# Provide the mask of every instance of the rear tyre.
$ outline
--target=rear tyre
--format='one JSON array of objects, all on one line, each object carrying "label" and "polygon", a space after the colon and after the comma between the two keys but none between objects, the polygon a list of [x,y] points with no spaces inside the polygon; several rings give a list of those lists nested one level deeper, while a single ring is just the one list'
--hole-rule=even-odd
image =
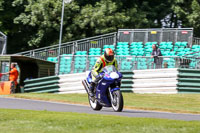
[{"label": "rear tyre", "polygon": [[113,101],[111,103],[112,107],[115,112],[121,112],[123,109],[123,105],[124,105],[123,101],[123,97],[120,91],[121,90],[116,90],[118,91],[114,91],[113,94]]},{"label": "rear tyre", "polygon": [[102,107],[94,97],[92,97],[88,96],[89,103],[92,109],[98,111],[102,109]]}]

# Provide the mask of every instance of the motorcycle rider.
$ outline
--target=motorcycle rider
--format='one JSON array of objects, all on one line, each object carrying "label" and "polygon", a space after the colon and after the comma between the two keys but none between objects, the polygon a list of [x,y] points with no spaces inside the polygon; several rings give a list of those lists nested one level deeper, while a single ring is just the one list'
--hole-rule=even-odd
[{"label": "motorcycle rider", "polygon": [[89,88],[89,92],[88,92],[90,96],[94,96],[93,91],[94,93],[94,89],[98,82],[102,77],[103,76],[98,74],[101,73],[103,68],[106,66],[112,65],[115,66],[115,67],[118,71],[118,66],[116,58],[114,58],[114,51],[110,48],[106,48],[103,55],[96,61],[96,63],[93,68],[91,72],[92,77],[92,81]]}]

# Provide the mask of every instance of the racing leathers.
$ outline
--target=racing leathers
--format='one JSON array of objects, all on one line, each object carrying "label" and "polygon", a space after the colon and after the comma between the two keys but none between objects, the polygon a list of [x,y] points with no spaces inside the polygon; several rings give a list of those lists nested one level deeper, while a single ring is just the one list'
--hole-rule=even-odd
[{"label": "racing leathers", "polygon": [[92,93],[94,90],[95,85],[96,85],[101,78],[99,75],[99,73],[101,73],[104,67],[107,66],[111,65],[115,66],[115,67],[118,71],[118,66],[117,61],[114,57],[114,60],[110,62],[106,62],[104,55],[102,55],[96,62],[96,63],[93,68],[91,72],[92,80],[90,88]]}]

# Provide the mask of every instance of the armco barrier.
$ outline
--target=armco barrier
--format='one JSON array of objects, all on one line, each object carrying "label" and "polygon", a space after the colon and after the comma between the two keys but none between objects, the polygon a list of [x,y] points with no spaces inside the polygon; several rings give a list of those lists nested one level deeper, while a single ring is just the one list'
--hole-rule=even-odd
[{"label": "armco barrier", "polygon": [[178,92],[181,93],[200,93],[200,70],[194,69],[178,69],[179,72],[178,77],[178,85],[177,83],[178,88]]},{"label": "armco barrier", "polygon": [[177,76],[178,72],[176,68],[175,70],[174,68],[172,69],[160,69],[142,70],[135,70],[133,71],[134,75],[132,80],[132,84],[129,84],[132,89],[132,92],[137,93],[157,93],[168,94],[172,94],[177,93],[176,84],[178,83],[177,80]]},{"label": "armco barrier", "polygon": [[[26,80],[25,83],[24,92],[28,92],[53,93],[65,94],[66,93],[86,93],[81,81],[85,78],[86,78],[86,74],[84,73],[77,73],[75,74],[71,74],[56,76],[47,77],[34,79],[30,80]],[[133,72],[124,71],[126,72],[122,72],[124,76],[124,78],[122,81],[121,90],[124,92],[132,92],[132,86]]]},{"label": "armco barrier", "polygon": [[72,74],[60,75],[59,78],[60,78],[58,86],[59,86],[59,90],[58,92],[59,94],[72,93],[86,93],[86,92],[82,84],[82,81],[85,77],[86,79],[86,74],[84,73],[75,73],[77,74]]},{"label": "armco barrier", "polygon": [[124,71],[120,72],[123,74],[123,77],[121,85],[121,91],[124,92],[132,92],[132,86],[130,86],[134,83],[132,82],[134,74],[132,71],[131,71]]},{"label": "armco barrier", "polygon": [[24,93],[25,92],[30,92],[47,93],[82,93],[84,92],[85,94],[85,91],[81,82],[85,77],[86,74],[84,73],[79,73],[75,74],[71,74],[56,76],[47,77],[34,79],[25,81]]},{"label": "armco barrier", "polygon": [[[177,69],[160,69],[158,70],[142,70],[128,71],[124,71],[122,72],[123,76],[121,87],[121,91],[124,92],[145,93],[162,93],[166,94],[173,93],[177,93],[176,86],[177,82],[178,83],[176,78],[178,73],[177,74]],[[81,82],[85,77],[86,79],[86,74],[84,73],[77,73],[75,74],[71,74],[56,76],[42,78],[25,81],[25,92],[36,92],[57,93],[62,94],[69,93],[85,93],[85,91]]]},{"label": "armco barrier", "polygon": [[24,92],[44,92],[48,93],[53,92],[51,93],[56,92],[58,92],[59,87],[58,85],[59,77],[57,76],[49,76],[51,77],[46,77],[34,79],[24,81],[25,85],[24,88]]}]

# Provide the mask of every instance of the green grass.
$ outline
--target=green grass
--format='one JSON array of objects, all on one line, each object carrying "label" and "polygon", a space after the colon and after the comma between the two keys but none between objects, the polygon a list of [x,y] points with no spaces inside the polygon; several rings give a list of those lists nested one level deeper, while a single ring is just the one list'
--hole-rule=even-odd
[{"label": "green grass", "polygon": [[0,132],[3,133],[62,133],[200,133],[200,122],[194,121],[187,122],[185,121],[167,120],[163,119],[141,118],[134,118],[115,116],[101,115],[97,115],[74,113],[59,112],[39,111],[16,110],[6,109],[0,109]]},{"label": "green grass", "polygon": [[[200,94],[172,94],[168,95],[164,94],[139,94],[127,93],[123,93],[125,106],[126,108],[133,109],[151,110],[162,111],[172,112],[183,113],[191,113],[200,114],[200,102],[199,104],[200,98]],[[64,102],[82,104],[88,104],[87,94],[48,94],[41,93],[43,94],[31,93],[25,93],[23,94],[17,94],[11,95],[9,96],[15,97],[32,99],[36,99],[53,101]]]},{"label": "green grass", "polygon": [[200,114],[200,94],[172,94],[168,95],[164,94],[132,94],[128,93],[130,94],[124,94],[125,100],[125,105],[130,106],[128,107],[133,107],[141,109],[153,110],[157,110],[173,112],[184,113],[196,113]]}]

